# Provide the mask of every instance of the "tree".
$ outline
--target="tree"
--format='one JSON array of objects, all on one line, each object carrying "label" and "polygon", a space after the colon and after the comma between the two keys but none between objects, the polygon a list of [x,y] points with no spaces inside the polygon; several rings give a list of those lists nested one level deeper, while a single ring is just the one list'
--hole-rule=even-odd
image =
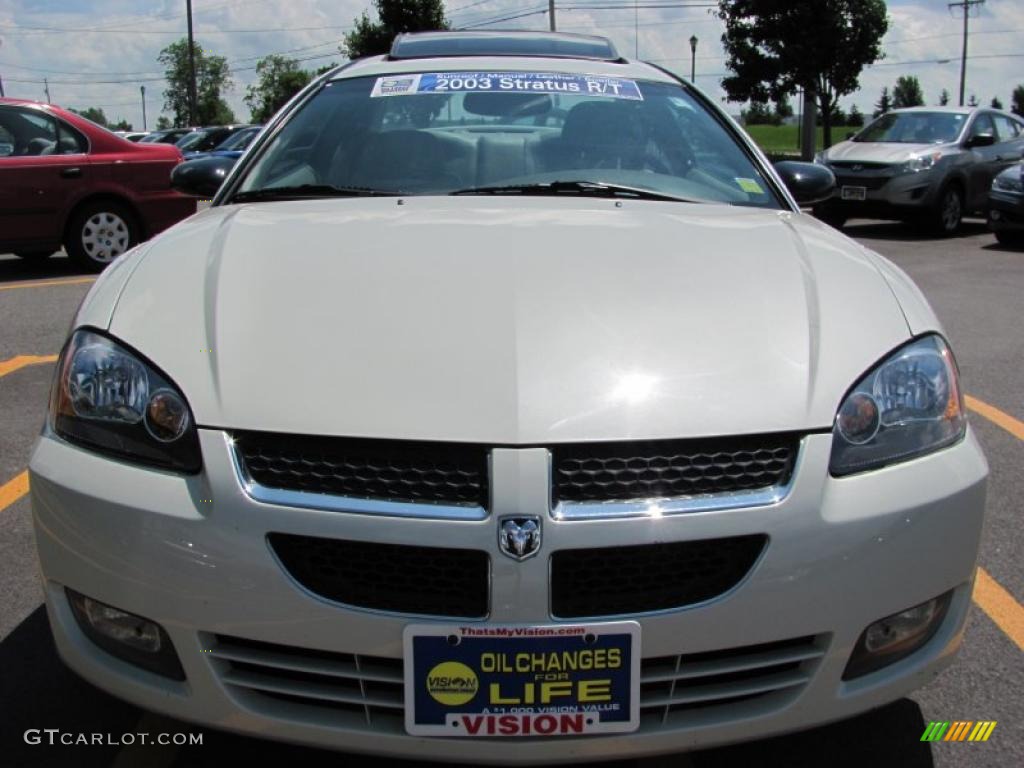
[{"label": "tree", "polygon": [[879,101],[875,104],[875,109],[873,113],[873,117],[876,118],[892,109],[892,103],[889,92],[888,87],[883,87]]},{"label": "tree", "polygon": [[991,101],[990,105],[993,109],[997,109],[1001,110],[1005,107],[998,97],[993,97]]},{"label": "tree", "polygon": [[90,107],[83,110],[76,110],[72,109],[71,111],[101,126],[108,127],[108,121],[102,108]]},{"label": "tree", "polygon": [[773,115],[766,102],[756,101],[752,101],[749,108],[740,112],[745,125],[752,125],[769,124],[773,122]]},{"label": "tree", "polygon": [[156,125],[156,130],[165,130],[171,128],[172,126],[170,119],[163,115],[160,115],[157,120]]},{"label": "tree", "polygon": [[968,106],[972,107],[976,107],[980,104],[977,99],[976,94],[972,93],[970,97],[968,102]]},{"label": "tree", "polygon": [[944,88],[940,94],[939,103],[940,106],[948,106],[950,99],[950,95],[947,89]]},{"label": "tree", "polygon": [[[235,122],[234,114],[223,97],[223,92],[232,87],[229,68],[224,57],[207,54],[199,43],[195,43],[196,99],[196,122],[200,125],[221,125]],[[165,47],[158,56],[158,60],[165,68],[165,75],[168,85],[164,92],[164,111],[172,113],[174,125],[189,125],[189,52],[187,39],[183,38]]]},{"label": "tree", "polygon": [[863,127],[865,121],[863,114],[856,105],[852,105],[849,111],[847,121],[847,126],[858,128]]},{"label": "tree", "polygon": [[[841,127],[846,125],[847,118],[841,107],[838,104],[833,106],[829,119],[831,127]],[[819,108],[816,115],[816,125],[823,126],[825,123],[825,119]]]},{"label": "tree", "polygon": [[132,124],[125,119],[121,117],[118,122],[114,123],[109,126],[110,130],[115,131],[134,131]]},{"label": "tree", "polygon": [[892,92],[893,109],[909,107],[923,106],[925,103],[920,83],[916,76],[900,76],[897,80]]},{"label": "tree", "polygon": [[1011,109],[1014,114],[1024,117],[1024,83],[1015,88],[1012,94],[1012,104]]},{"label": "tree", "polygon": [[881,39],[888,29],[885,0],[822,0],[812,3],[783,3],[776,0],[719,0],[718,16],[726,23],[722,40],[727,57],[726,67],[733,73],[724,79],[723,85],[730,99],[736,101],[775,98],[800,88],[814,94],[824,118],[824,138],[826,146],[831,143],[831,114],[840,97],[856,90],[861,69],[882,57]]},{"label": "tree", "polygon": [[273,54],[259,60],[256,66],[257,82],[248,87],[244,101],[250,107],[252,123],[265,123],[293,96],[309,83],[312,77],[310,73],[299,68],[297,60]]},{"label": "tree", "polygon": [[788,95],[784,93],[775,98],[774,120],[775,124],[780,124],[794,115],[794,111],[790,103]]},{"label": "tree", "polygon": [[394,37],[401,33],[445,29],[450,28],[444,14],[443,0],[374,0],[378,21],[371,21],[365,12],[356,20],[354,29],[345,35],[344,49],[350,59],[386,53],[390,50]]}]

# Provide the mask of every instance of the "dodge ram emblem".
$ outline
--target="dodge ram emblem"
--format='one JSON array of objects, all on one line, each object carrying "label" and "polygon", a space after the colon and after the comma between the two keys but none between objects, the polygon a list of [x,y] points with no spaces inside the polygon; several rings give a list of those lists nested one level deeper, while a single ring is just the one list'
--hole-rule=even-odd
[{"label": "dodge ram emblem", "polygon": [[541,531],[540,518],[536,516],[526,517],[507,517],[499,519],[499,545],[502,552],[515,560],[524,560],[534,555],[539,551],[541,543]]}]

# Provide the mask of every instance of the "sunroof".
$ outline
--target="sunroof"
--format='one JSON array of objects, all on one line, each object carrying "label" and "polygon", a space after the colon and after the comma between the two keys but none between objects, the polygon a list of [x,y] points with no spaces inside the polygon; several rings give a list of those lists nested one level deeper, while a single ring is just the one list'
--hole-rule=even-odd
[{"label": "sunroof", "polygon": [[620,57],[612,42],[605,37],[561,33],[490,31],[468,32],[433,32],[401,34],[395,38],[390,54],[391,59],[407,59],[452,56],[534,56],[593,59],[609,61],[619,61]]}]

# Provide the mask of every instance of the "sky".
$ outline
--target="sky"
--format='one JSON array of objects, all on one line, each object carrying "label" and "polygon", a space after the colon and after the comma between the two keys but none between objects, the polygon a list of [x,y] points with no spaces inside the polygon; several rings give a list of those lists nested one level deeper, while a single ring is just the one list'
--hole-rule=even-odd
[{"label": "sky", "polygon": [[[7,96],[46,100],[43,79],[48,79],[51,102],[70,108],[101,107],[110,120],[125,118],[137,129],[143,128],[141,87],[145,87],[148,126],[151,130],[162,109],[164,81],[157,57],[162,47],[186,35],[185,0],[0,0],[0,75]],[[337,49],[354,19],[371,6],[369,0],[193,0],[195,38],[207,51],[227,58],[233,73],[233,87],[225,94],[240,122],[248,119],[249,111],[243,100],[259,56],[281,52],[302,60],[309,69],[346,59]],[[644,58],[688,77],[691,65],[689,37],[697,36],[696,84],[713,97],[725,101],[720,79],[726,72],[720,39],[724,27],[702,0],[556,0],[557,29],[610,36],[624,56]],[[936,104],[944,87],[957,102],[963,17],[947,7],[947,0],[894,0],[889,3],[890,27],[883,41],[885,58],[862,72],[859,91],[840,100],[845,110],[854,104],[869,115],[883,86],[892,86],[898,76],[911,73],[920,79],[927,103]],[[1012,89],[1024,79],[1024,0],[987,0],[972,16],[966,92],[987,105],[995,95],[1009,108]],[[453,27],[548,29],[547,0],[447,0],[447,15]],[[633,8],[653,1],[690,7]],[[729,112],[738,113],[742,105],[728,104]]]}]

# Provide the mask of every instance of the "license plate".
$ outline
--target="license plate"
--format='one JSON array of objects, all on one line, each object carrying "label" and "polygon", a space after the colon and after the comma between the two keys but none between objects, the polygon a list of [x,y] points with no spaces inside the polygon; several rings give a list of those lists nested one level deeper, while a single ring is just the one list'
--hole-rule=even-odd
[{"label": "license plate", "polygon": [[409,625],[404,630],[405,692],[405,727],[410,735],[456,737],[534,737],[631,732],[639,727],[640,626],[633,621],[599,624],[559,626],[473,626]]},{"label": "license plate", "polygon": [[841,199],[846,200],[862,201],[866,199],[866,187],[860,186],[843,186],[841,190]]}]

